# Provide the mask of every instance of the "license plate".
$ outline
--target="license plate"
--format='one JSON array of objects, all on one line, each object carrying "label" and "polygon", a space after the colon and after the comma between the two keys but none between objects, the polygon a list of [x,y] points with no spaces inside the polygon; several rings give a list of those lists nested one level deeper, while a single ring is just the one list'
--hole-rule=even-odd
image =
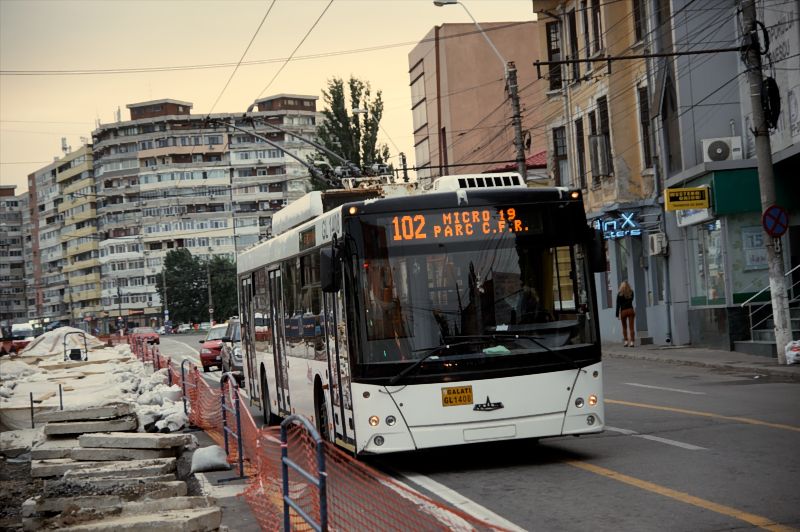
[{"label": "license plate", "polygon": [[465,405],[469,405],[473,404],[473,398],[472,385],[467,386],[447,387],[441,389],[442,397],[442,406],[444,407]]}]

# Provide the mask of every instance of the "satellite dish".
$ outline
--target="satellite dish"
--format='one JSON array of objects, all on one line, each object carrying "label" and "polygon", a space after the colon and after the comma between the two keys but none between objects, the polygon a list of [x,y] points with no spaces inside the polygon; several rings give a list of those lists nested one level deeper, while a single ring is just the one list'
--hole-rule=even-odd
[{"label": "satellite dish", "polygon": [[708,145],[707,152],[708,158],[713,161],[722,161],[730,159],[731,151],[729,144],[724,141],[719,140],[712,142]]}]

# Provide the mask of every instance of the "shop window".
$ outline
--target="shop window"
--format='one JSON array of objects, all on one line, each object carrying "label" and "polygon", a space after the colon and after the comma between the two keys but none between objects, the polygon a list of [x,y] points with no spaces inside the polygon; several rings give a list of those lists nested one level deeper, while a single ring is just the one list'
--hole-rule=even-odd
[{"label": "shop window", "polygon": [[711,222],[692,227],[689,232],[689,249],[691,280],[691,305],[696,306],[725,304],[725,281],[723,247],[723,240],[720,221],[716,220]]}]

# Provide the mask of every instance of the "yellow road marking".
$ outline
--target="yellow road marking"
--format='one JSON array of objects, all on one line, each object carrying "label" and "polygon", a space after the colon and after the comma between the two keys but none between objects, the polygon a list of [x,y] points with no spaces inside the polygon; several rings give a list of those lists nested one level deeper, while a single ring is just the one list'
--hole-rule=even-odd
[{"label": "yellow road marking", "polygon": [[777,532],[789,532],[796,529],[776,523],[771,519],[746,512],[727,506],[719,504],[675,490],[633,477],[605,468],[579,461],[570,461],[566,463],[578,468],[664,496],[695,506],[737,519],[766,530]]},{"label": "yellow road marking", "polygon": [[605,399],[605,403],[651,409],[685,414],[740,422],[748,424],[757,425],[791,431],[800,432],[800,427],[796,426],[767,422],[750,418],[732,416],[728,416],[705,412],[669,407],[616,400]]}]

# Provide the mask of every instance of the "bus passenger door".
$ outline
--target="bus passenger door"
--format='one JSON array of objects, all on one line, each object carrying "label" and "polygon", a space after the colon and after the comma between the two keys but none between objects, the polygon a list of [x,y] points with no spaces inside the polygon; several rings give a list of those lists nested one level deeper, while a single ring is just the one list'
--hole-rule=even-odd
[{"label": "bus passenger door", "polygon": [[239,303],[240,307],[239,312],[240,319],[241,345],[244,360],[243,368],[245,384],[249,399],[251,405],[260,398],[257,388],[259,376],[256,370],[257,366],[255,362],[255,347],[253,331],[253,312],[252,281],[249,276],[240,279],[239,296]]},{"label": "bus passenger door", "polygon": [[291,415],[288,382],[288,362],[286,354],[284,318],[282,295],[281,274],[279,269],[269,271],[269,291],[271,315],[271,319],[273,326],[273,332],[272,336],[277,393],[278,411],[281,415]]},{"label": "bus passenger door", "polygon": [[344,316],[343,291],[335,293],[324,293],[324,306],[326,341],[328,356],[329,385],[332,416],[334,428],[334,439],[337,444],[354,452],[355,448],[354,425],[351,394],[351,385],[346,324]]}]

